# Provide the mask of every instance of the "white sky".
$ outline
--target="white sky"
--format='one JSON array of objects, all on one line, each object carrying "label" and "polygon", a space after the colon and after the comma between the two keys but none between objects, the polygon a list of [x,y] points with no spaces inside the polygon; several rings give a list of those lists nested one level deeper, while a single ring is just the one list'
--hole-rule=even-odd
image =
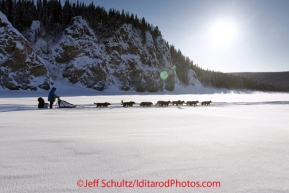
[{"label": "white sky", "polygon": [[[114,8],[118,10],[124,10],[137,15],[140,18],[144,17],[148,23],[158,26],[165,40],[174,45],[176,49],[180,49],[183,54],[188,57],[204,69],[208,69],[225,72],[249,72],[272,71],[288,71],[289,51],[289,1],[285,0],[279,0],[277,1],[269,0],[183,0],[179,1],[171,0],[98,0],[93,3],[107,9]],[[217,23],[227,23],[225,28],[232,30],[218,29]],[[93,0],[78,0],[89,4]],[[223,35],[215,34],[223,31]],[[69,0],[73,3],[77,0]]]}]

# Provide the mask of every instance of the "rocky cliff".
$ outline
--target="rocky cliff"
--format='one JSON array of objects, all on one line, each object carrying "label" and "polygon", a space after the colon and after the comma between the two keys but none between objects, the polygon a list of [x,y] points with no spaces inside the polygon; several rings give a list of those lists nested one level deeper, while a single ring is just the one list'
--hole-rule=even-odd
[{"label": "rocky cliff", "polygon": [[[166,90],[173,91],[176,84],[180,84],[172,62],[169,48],[164,39],[160,36],[153,38],[150,32],[146,31],[144,35],[140,30],[135,28],[130,24],[124,24],[117,28],[109,38],[103,38],[96,35],[85,20],[82,17],[78,16],[72,19],[70,25],[62,32],[53,34],[44,30],[39,21],[33,21],[31,28],[23,33],[28,41],[23,38],[20,33],[13,30],[11,25],[4,21],[1,25],[1,46],[0,52],[1,56],[1,85],[10,89],[18,87],[24,89],[23,84],[30,85],[35,82],[37,76],[38,80],[37,86],[45,89],[50,84],[49,77],[54,81],[67,81],[73,84],[78,84],[82,86],[100,91],[113,87],[117,87],[121,90],[134,90],[140,92],[146,91],[151,92]],[[189,79],[189,85],[199,84],[193,71],[189,69],[188,73]],[[9,70],[5,72],[5,67],[9,66]],[[9,29],[3,25],[10,25]],[[18,75],[13,77],[12,72]],[[12,86],[7,86],[9,81]]]},{"label": "rocky cliff", "polygon": [[50,87],[49,73],[45,65],[45,61],[40,57],[36,55],[33,49],[30,44],[23,36],[23,35],[16,30],[7,19],[5,15],[0,12],[0,84],[3,88],[7,88],[13,90],[25,89],[37,90],[37,88],[45,89],[49,89]]}]

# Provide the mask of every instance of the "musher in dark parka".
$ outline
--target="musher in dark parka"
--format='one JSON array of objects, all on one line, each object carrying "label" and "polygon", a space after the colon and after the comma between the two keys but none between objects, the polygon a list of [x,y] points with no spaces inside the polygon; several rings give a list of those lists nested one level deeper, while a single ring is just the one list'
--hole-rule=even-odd
[{"label": "musher in dark parka", "polygon": [[56,89],[54,86],[49,93],[48,98],[49,103],[50,101],[50,107],[51,109],[55,100],[55,98],[59,98],[60,97],[55,94]]}]

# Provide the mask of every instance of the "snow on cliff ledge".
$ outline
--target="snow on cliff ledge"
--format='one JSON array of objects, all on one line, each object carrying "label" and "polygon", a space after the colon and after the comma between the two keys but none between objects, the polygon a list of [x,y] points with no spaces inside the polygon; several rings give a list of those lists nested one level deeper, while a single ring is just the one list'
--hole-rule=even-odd
[{"label": "snow on cliff ledge", "polygon": [[0,11],[0,83],[1,87],[10,89],[11,90],[27,89],[36,90],[39,88],[44,89],[49,89],[49,74],[44,63],[44,60],[35,54],[29,42],[24,38],[22,34],[15,29],[7,19],[5,15]]}]

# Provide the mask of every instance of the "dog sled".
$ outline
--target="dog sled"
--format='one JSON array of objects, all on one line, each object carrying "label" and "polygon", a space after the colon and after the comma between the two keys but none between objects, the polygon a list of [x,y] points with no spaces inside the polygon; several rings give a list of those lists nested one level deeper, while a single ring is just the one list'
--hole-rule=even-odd
[{"label": "dog sled", "polygon": [[74,105],[66,101],[60,99],[60,96],[58,99],[58,104],[59,108],[74,108],[77,106],[75,105]]}]

